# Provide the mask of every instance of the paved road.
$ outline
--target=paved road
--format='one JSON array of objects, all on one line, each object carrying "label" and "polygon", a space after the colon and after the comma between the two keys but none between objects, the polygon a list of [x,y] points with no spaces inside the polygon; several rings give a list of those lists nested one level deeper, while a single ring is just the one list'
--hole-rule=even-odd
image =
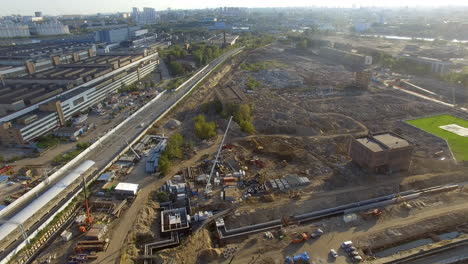
[{"label": "paved road", "polygon": [[[146,125],[150,124],[159,117],[178,100],[191,90],[197,82],[207,76],[208,73],[219,65],[232,55],[240,51],[242,48],[238,48],[224,54],[213,61],[194,78],[176,91],[172,92],[168,92],[162,95],[160,99],[153,102],[136,116],[129,120],[126,124],[116,131],[113,135],[109,137],[90,153],[83,157],[81,161],[88,160],[95,160],[98,171],[104,168],[127,146],[126,141],[130,142],[135,138],[142,133],[145,128],[139,126],[142,122]],[[9,252],[9,251],[22,241],[18,240],[10,249],[3,253]],[[37,225],[33,225],[27,232],[32,233]],[[73,170],[78,164],[69,169],[69,171]],[[46,192],[45,188],[41,193]],[[15,211],[22,210],[20,208]],[[24,204],[23,207],[27,205],[28,204]],[[68,173],[64,173],[64,176]],[[49,212],[50,214],[54,212]]]}]

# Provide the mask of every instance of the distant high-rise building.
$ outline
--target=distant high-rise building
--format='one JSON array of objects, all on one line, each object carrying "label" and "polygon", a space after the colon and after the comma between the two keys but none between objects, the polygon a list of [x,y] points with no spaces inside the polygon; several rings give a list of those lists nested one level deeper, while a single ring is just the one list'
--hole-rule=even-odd
[{"label": "distant high-rise building", "polygon": [[139,8],[133,7],[132,12],[132,16],[134,21],[139,24],[151,24],[156,22],[158,17],[158,16],[155,9],[154,8],[144,7],[142,12],[141,12],[137,9]]},{"label": "distant high-rise building", "polygon": [[157,15],[155,9],[153,8],[144,7],[141,16],[140,23],[147,24],[155,23],[157,18]]},{"label": "distant high-rise building", "polygon": [[137,7],[133,7],[132,10],[132,16],[134,21],[137,22],[139,17],[139,11]]}]

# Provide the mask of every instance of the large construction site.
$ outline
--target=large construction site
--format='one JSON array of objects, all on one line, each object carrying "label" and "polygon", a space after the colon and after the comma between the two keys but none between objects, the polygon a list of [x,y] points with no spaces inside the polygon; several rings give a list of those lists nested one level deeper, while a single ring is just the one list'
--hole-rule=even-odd
[{"label": "large construction site", "polygon": [[[178,132],[195,144],[194,150],[183,157],[166,176],[153,185],[152,193],[140,211],[126,241],[122,263],[300,263],[307,260],[311,263],[347,263],[364,261],[371,263],[430,263],[427,258],[438,259],[434,252],[442,252],[440,257],[466,258],[468,190],[465,186],[467,168],[464,160],[456,157],[445,139],[424,131],[407,121],[430,116],[447,115],[466,120],[468,115],[458,109],[371,81],[372,69],[364,55],[357,58],[335,60],[334,50],[302,52],[290,45],[275,43],[237,56],[226,63],[182,104],[157,123],[154,129],[167,136]],[[234,104],[251,106],[255,133],[250,135],[243,132],[238,124],[223,117],[212,107],[219,100],[225,109]],[[193,119],[200,114],[217,124],[217,136],[208,140],[198,140],[195,135]],[[247,84],[253,80],[260,84],[253,88]]]}]

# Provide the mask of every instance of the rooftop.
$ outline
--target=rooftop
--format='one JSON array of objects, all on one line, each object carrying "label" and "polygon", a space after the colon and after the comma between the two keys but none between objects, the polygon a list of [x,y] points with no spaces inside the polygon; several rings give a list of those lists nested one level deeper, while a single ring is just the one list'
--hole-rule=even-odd
[{"label": "rooftop", "polygon": [[189,226],[189,221],[186,208],[175,208],[177,209],[166,210],[161,212],[161,216],[162,222],[161,220],[162,232],[164,232],[173,231],[188,228]]},{"label": "rooftop", "polygon": [[356,140],[363,145],[372,151],[375,152],[383,151],[389,149],[396,149],[406,147],[410,145],[408,141],[401,137],[393,133],[387,132],[376,134],[368,136],[361,138],[357,138]]}]

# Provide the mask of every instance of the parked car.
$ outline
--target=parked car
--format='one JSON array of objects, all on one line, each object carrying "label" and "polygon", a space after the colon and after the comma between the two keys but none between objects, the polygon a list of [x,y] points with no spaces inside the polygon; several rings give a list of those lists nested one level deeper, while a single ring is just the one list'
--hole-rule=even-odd
[{"label": "parked car", "polygon": [[353,251],[348,253],[350,257],[360,256],[358,255],[360,254],[356,251]]},{"label": "parked car", "polygon": [[338,256],[338,255],[335,249],[331,249],[330,251],[330,255],[334,258],[337,258]]},{"label": "parked car", "polygon": [[353,256],[352,259],[353,262],[362,262],[363,260],[361,256]]},{"label": "parked car", "polygon": [[344,249],[347,253],[358,250],[353,246],[351,246]]},{"label": "parked car", "polygon": [[316,231],[311,234],[310,235],[311,238],[317,238],[321,236],[322,234],[323,236],[324,231],[320,229],[317,229]]},{"label": "parked car", "polygon": [[352,241],[346,241],[342,243],[341,247],[344,249],[345,249],[352,246],[353,245]]}]

